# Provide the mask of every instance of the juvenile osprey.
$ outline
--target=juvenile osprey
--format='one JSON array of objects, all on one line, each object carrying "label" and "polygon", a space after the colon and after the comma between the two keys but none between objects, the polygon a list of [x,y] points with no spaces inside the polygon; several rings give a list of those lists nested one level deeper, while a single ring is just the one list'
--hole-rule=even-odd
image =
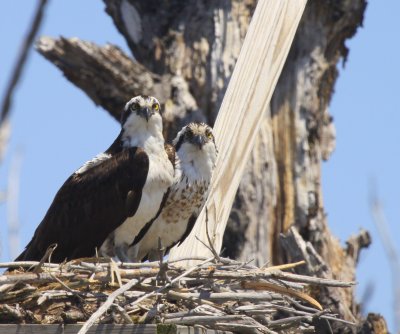
[{"label": "juvenile osprey", "polygon": [[23,252],[16,260],[41,260],[50,244],[58,244],[50,260],[56,262],[95,255],[95,249],[100,247],[113,230],[113,240],[116,252],[123,252],[132,241],[136,233],[142,228],[144,224],[156,216],[164,196],[173,181],[174,169],[173,165],[174,153],[170,154],[172,160],[170,160],[164,147],[164,139],[162,133],[162,121],[159,102],[152,96],[138,96],[133,98],[126,104],[121,122],[122,128],[119,135],[109,149],[86,163],[69,177],[57,193],[44,218],[37,228],[32,239]]},{"label": "juvenile osprey", "polygon": [[173,142],[176,151],[175,164],[175,175],[174,182],[170,189],[169,194],[164,207],[162,207],[160,215],[153,221],[150,221],[140,232],[129,249],[129,256],[132,261],[147,259],[154,260],[158,260],[158,241],[160,237],[162,247],[166,249],[166,253],[175,245],[182,242],[189,235],[200,212],[207,198],[209,185],[214,168],[217,156],[217,149],[215,143],[214,136],[211,127],[203,123],[190,123],[179,132]]}]

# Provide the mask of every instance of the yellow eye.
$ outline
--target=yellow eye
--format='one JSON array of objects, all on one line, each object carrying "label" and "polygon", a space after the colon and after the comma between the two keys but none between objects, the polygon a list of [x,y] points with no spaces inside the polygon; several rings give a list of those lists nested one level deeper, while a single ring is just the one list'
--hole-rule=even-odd
[{"label": "yellow eye", "polygon": [[156,111],[159,111],[159,107],[160,109],[159,104],[158,105],[157,103],[153,105],[153,109]]},{"label": "yellow eye", "polygon": [[207,132],[207,134],[206,134],[208,139],[212,139],[213,137],[212,133],[211,132]]}]

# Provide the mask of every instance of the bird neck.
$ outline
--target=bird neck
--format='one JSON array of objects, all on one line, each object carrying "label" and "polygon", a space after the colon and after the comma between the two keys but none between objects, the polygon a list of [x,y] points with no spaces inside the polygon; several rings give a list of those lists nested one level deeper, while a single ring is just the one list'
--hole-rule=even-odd
[{"label": "bird neck", "polygon": [[209,181],[211,178],[213,170],[215,166],[215,157],[213,153],[206,150],[185,150],[184,147],[177,151],[178,162],[177,160],[177,167],[185,177],[194,181],[201,181],[199,180]]},{"label": "bird neck", "polygon": [[139,119],[135,122],[131,122],[128,126],[124,126],[122,130],[121,139],[123,147],[140,147],[144,149],[148,154],[160,154],[161,152],[165,152],[164,145],[164,138],[162,132],[162,123],[161,119],[155,118],[147,122],[142,119]]}]

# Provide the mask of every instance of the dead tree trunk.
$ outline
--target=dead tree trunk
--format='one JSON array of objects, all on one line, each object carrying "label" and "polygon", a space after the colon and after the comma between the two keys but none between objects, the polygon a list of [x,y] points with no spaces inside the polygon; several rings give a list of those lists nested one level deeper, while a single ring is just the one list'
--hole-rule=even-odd
[{"label": "dead tree trunk", "polygon": [[[238,192],[224,238],[225,255],[243,259],[254,258],[259,265],[271,260],[275,263],[306,258],[308,263],[302,272],[338,277],[347,280],[355,280],[355,269],[360,249],[369,244],[369,235],[365,233],[350,240],[345,250],[329,231],[323,205],[321,185],[321,161],[327,159],[335,146],[335,129],[328,108],[338,73],[336,67],[339,61],[345,61],[348,53],[345,43],[362,23],[366,0],[345,1],[309,0],[299,28],[267,113],[264,118],[252,155]],[[133,94],[148,93],[156,95],[164,105],[166,124],[165,129],[167,138],[171,139],[182,125],[192,120],[201,120],[213,124],[232,72],[256,4],[256,0],[231,0],[213,1],[203,0],[173,1],[104,0],[107,12],[113,19],[116,26],[126,39],[135,59],[133,60],[116,47],[109,45],[102,47],[76,39],[60,39],[42,38],[37,45],[39,52],[61,69],[69,80],[81,88],[97,104],[105,108],[113,117],[118,118],[124,104]],[[359,317],[352,290],[342,291],[316,291],[323,303],[330,306],[347,319],[352,320]]]}]

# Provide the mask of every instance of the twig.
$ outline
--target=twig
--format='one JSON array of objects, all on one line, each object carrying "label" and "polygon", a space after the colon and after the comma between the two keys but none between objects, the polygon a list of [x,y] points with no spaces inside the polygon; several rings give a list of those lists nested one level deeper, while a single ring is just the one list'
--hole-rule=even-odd
[{"label": "twig", "polygon": [[214,260],[214,257],[212,257],[191,268],[186,271],[182,274],[172,280],[162,287],[143,296],[139,298],[134,302],[129,304],[131,306],[135,305],[144,300],[152,296],[157,294],[170,287],[184,277],[188,275],[194,271],[200,268],[205,264],[210,262]]},{"label": "twig", "polygon": [[297,291],[286,287],[271,283],[267,282],[260,282],[244,281],[240,283],[244,289],[267,290],[276,292],[295,297],[309,303],[320,310],[323,309],[320,303],[316,300],[310,296],[300,291]]},{"label": "twig", "polygon": [[[0,268],[17,268],[21,267],[22,268],[27,267],[29,268],[37,266],[39,263],[39,261],[19,261],[15,262],[1,262],[0,264]],[[58,268],[59,266],[59,264],[51,263],[43,263],[42,266],[45,267]]]},{"label": "twig", "polygon": [[[251,278],[253,279],[258,278],[262,278],[267,279],[272,278],[285,280],[295,282],[313,285],[318,285],[336,287],[350,287],[357,284],[354,282],[347,282],[331,279],[330,279],[300,275],[278,271],[269,272],[267,271],[243,272],[231,272],[219,270],[214,270],[211,277],[218,279],[226,279],[230,278],[245,279]],[[208,273],[200,273],[200,277],[205,277],[201,275],[211,275]]]},{"label": "twig", "polygon": [[207,239],[209,243],[209,248],[214,256],[219,262],[220,260],[219,255],[217,251],[215,249],[209,233],[209,224],[208,213],[208,209],[206,205],[205,210],[205,217],[206,233]]},{"label": "twig", "polygon": [[270,301],[273,299],[271,293],[247,292],[232,292],[210,293],[201,293],[197,292],[193,293],[185,293],[174,291],[169,291],[167,296],[171,298],[176,300],[183,299],[195,300],[208,301],[206,300],[222,303],[228,301],[254,301]]},{"label": "twig", "polygon": [[114,273],[116,277],[118,282],[119,287],[123,286],[122,285],[121,275],[118,267],[113,259],[111,258],[110,266],[110,270],[112,283],[114,283]]},{"label": "twig", "polygon": [[[44,321],[49,314],[71,322],[86,321],[81,333],[85,332],[96,322],[131,323],[130,314],[134,313],[145,323],[162,320],[170,323],[187,324],[191,322],[217,330],[227,330],[250,333],[273,333],[264,325],[271,319],[275,319],[279,312],[286,320],[272,323],[280,334],[288,328],[295,326],[299,333],[304,333],[314,328],[309,323],[315,316],[324,321],[337,321],[348,326],[355,326],[350,322],[338,318],[327,310],[322,313],[313,308],[304,306],[293,298],[285,296],[288,292],[297,299],[307,300],[311,297],[299,291],[309,282],[310,277],[282,272],[276,268],[260,269],[249,266],[245,263],[222,258],[218,261],[214,256],[185,271],[182,267],[168,267],[165,272],[174,279],[159,288],[155,279],[159,273],[158,267],[151,265],[109,263],[110,259],[94,258],[80,259],[61,264],[43,264],[44,273],[22,273],[14,272],[0,276],[0,303],[18,304],[29,308],[21,309],[25,322]],[[126,284],[114,292],[109,284],[111,271],[120,271],[121,281]],[[6,267],[27,267],[40,264],[40,262],[26,262],[0,264]],[[330,282],[335,286],[342,282],[331,280],[323,280],[322,284],[328,287]],[[55,303],[60,306],[56,315],[50,305]],[[181,288],[173,288],[178,281],[184,281]],[[39,319],[33,318],[28,314],[36,314]],[[110,315],[103,314],[111,307]],[[294,264],[289,264],[281,268],[290,268]],[[100,303],[105,303],[94,313]],[[62,305],[70,305],[67,311]],[[312,299],[314,306],[319,305]],[[169,313],[172,309],[178,312]]]},{"label": "twig", "polygon": [[84,324],[79,331],[78,334],[85,334],[90,328],[108,309],[114,302],[115,298],[117,297],[125,292],[131,288],[138,283],[138,279],[133,279],[118,289],[116,290],[111,294],[110,295],[102,306],[98,308]]},{"label": "twig", "polygon": [[24,317],[20,310],[15,307],[15,308],[10,306],[6,304],[2,304],[4,305],[0,305],[0,309],[3,316],[7,315],[12,317],[17,320],[22,320]]},{"label": "twig", "polygon": [[[94,313],[92,315],[85,323],[79,331],[78,334],[85,334],[89,329],[107,310],[113,303],[116,297],[128,290],[133,286],[138,283],[138,279],[132,279],[132,280],[120,288],[115,291],[110,295],[105,303]],[[135,305],[144,300],[156,294],[161,292],[165,289],[169,287],[174,283],[178,281],[195,270],[196,270],[206,263],[210,262],[215,258],[212,257],[190,269],[185,272],[168,283],[164,286],[143,296],[139,298],[134,302],[129,304],[131,306]]]},{"label": "twig", "polygon": [[179,258],[174,260],[167,260],[169,264],[180,262],[193,260],[197,260],[202,261],[206,260],[206,257],[181,257],[183,258]]},{"label": "twig", "polygon": [[183,324],[196,324],[223,321],[239,321],[245,319],[246,315],[226,315],[224,316],[193,316],[181,318],[175,318],[167,319],[166,318],[165,323]]},{"label": "twig", "polygon": [[83,297],[82,299],[82,296],[80,296],[79,292],[76,291],[72,289],[66,284],[61,280],[55,276],[50,273],[51,276],[61,285],[68,291],[77,297],[83,302],[85,301]]},{"label": "twig", "polygon": [[273,266],[269,267],[264,267],[263,265],[262,269],[266,271],[280,270],[284,270],[291,269],[304,264],[307,263],[303,260],[301,261],[300,261],[293,263],[286,264]]},{"label": "twig", "polygon": [[35,13],[34,18],[29,31],[23,42],[21,49],[12,73],[11,78],[8,84],[2,104],[1,109],[0,120],[0,124],[2,124],[9,114],[10,106],[11,108],[13,94],[16,86],[17,85],[22,73],[33,41],[36,36],[41,25],[47,3],[47,0],[40,0],[37,6]]},{"label": "twig", "polygon": [[289,317],[281,319],[270,321],[268,324],[269,327],[274,327],[272,328],[287,326],[291,327],[296,326],[300,322],[304,320],[310,321],[313,319],[311,318],[319,317],[328,311],[324,310],[321,310],[321,311],[314,314],[313,315],[309,314],[310,315],[297,316]]},{"label": "twig", "polygon": [[[276,305],[273,305],[274,308],[298,315],[307,315],[312,317],[319,313],[317,310],[310,308],[306,308],[310,310],[309,312],[304,311],[300,311],[292,308],[278,305],[274,304]],[[345,320],[331,316],[323,314],[317,316],[320,318],[339,322],[353,327],[357,327],[357,324],[353,322]],[[324,310],[325,313],[328,310]]]},{"label": "twig", "polygon": [[[54,251],[57,247],[57,246],[56,242],[55,244],[51,244],[47,249],[41,260],[39,262],[37,266],[35,266],[33,271],[34,273],[38,273],[42,270],[41,268],[44,262],[45,263],[48,259],[50,263],[51,261],[51,256]],[[34,268],[32,267],[27,270]]]},{"label": "twig", "polygon": [[124,308],[119,305],[115,303],[110,306],[117,312],[118,312],[125,321],[126,323],[131,324],[134,322],[132,320],[127,313]]}]

